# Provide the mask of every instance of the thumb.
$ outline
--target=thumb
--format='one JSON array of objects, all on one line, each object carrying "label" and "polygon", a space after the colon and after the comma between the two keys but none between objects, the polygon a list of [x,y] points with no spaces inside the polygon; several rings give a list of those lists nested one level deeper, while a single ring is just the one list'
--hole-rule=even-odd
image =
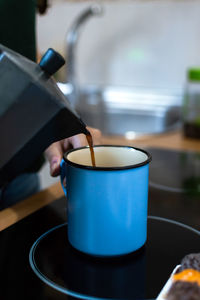
[{"label": "thumb", "polygon": [[62,159],[63,153],[62,149],[61,144],[60,142],[56,142],[52,144],[45,150],[45,155],[48,161],[49,161],[50,167],[50,175],[54,177],[59,175],[60,173],[60,163]]}]

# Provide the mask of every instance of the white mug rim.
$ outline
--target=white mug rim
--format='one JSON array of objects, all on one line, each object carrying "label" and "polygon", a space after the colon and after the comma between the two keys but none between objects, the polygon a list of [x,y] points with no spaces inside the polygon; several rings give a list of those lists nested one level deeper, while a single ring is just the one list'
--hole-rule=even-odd
[{"label": "white mug rim", "polygon": [[100,147],[113,147],[120,148],[118,147],[132,149],[145,153],[147,155],[147,159],[142,162],[131,165],[122,166],[114,167],[102,167],[96,166],[96,167],[85,165],[84,165],[70,161],[67,157],[72,152],[84,149],[89,148],[89,146],[80,147],[68,150],[65,154],[64,152],[63,158],[64,160],[67,164],[77,168],[92,170],[99,171],[104,171],[123,170],[137,168],[148,164],[151,162],[152,158],[151,154],[147,151],[143,149],[131,146],[121,145],[96,145],[92,146],[95,148]]}]

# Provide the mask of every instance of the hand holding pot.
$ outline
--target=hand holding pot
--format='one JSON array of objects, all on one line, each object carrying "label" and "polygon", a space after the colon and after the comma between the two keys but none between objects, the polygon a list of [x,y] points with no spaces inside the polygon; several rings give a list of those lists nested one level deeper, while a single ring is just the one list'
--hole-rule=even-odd
[{"label": "hand holding pot", "polygon": [[[49,146],[45,151],[45,155],[50,165],[50,172],[51,176],[55,177],[59,175],[60,173],[60,164],[64,153],[71,148],[76,148],[86,146],[88,145],[86,138],[84,134],[80,134],[73,136],[54,143]],[[100,144],[101,140],[101,132],[97,129],[89,127],[87,127],[88,130],[91,134],[93,138],[93,142],[95,146],[96,145]]]}]

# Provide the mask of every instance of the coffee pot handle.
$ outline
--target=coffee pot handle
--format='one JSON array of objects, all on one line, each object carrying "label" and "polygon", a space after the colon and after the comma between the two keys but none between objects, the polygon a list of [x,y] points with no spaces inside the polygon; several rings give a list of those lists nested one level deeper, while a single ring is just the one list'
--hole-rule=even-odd
[{"label": "coffee pot handle", "polygon": [[67,196],[66,185],[65,186],[64,181],[65,177],[66,179],[65,162],[63,158],[60,164],[60,179],[61,185],[65,194],[65,196]]}]

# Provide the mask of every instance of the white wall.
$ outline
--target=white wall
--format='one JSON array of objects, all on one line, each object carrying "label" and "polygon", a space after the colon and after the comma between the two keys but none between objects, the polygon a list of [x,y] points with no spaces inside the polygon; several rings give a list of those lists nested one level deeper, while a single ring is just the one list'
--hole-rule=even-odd
[{"label": "white wall", "polygon": [[[100,17],[94,17],[88,21],[82,32],[77,51],[77,73],[80,83],[112,84],[129,86],[172,87],[181,87],[184,83],[186,70],[189,66],[200,65],[200,1],[188,0],[157,1],[153,0],[127,1],[117,1],[103,2],[104,10],[104,15]],[[65,52],[65,46],[66,34],[75,17],[87,7],[96,1],[80,2],[74,3],[62,0],[58,1],[54,0],[46,15],[37,17],[38,50],[42,53],[49,47],[53,47],[64,54]]]}]

